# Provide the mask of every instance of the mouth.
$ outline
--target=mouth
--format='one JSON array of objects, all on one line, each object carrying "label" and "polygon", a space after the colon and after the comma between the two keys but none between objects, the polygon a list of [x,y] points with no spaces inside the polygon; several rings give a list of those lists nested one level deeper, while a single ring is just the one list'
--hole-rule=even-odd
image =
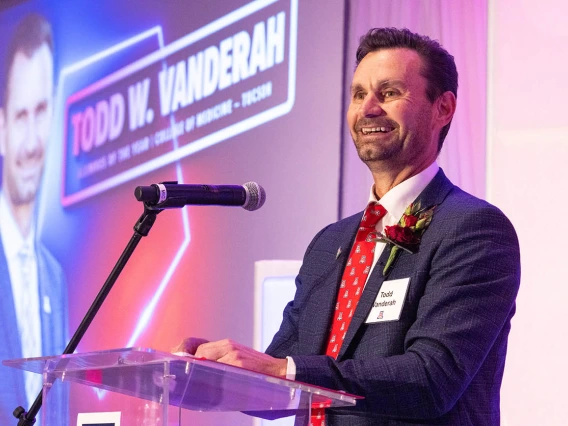
[{"label": "mouth", "polygon": [[363,135],[367,135],[375,133],[388,133],[394,130],[394,127],[384,126],[386,127],[362,127],[360,130]]},{"label": "mouth", "polygon": [[38,159],[36,160],[28,159],[27,161],[23,161],[18,163],[18,172],[23,179],[35,179],[39,175],[41,175],[43,168],[43,161]]}]

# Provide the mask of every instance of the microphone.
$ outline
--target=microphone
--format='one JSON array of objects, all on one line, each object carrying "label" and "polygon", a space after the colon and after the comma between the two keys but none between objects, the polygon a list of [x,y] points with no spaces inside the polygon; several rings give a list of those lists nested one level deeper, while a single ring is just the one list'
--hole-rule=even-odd
[{"label": "microphone", "polygon": [[135,188],[134,194],[137,200],[143,202],[149,206],[161,209],[184,207],[186,205],[207,205],[240,206],[247,210],[252,211],[256,210],[263,206],[266,199],[265,191],[260,185],[254,182],[249,182],[242,185],[216,185],[194,184],[179,184],[175,181],[171,182],[164,182],[147,186],[139,186]]}]

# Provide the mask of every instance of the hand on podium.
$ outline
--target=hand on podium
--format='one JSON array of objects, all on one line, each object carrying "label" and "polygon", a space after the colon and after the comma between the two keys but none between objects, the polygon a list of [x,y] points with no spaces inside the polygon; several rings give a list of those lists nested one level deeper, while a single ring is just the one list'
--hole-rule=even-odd
[{"label": "hand on podium", "polygon": [[185,339],[171,351],[177,355],[182,353],[239,367],[282,378],[286,377],[287,359],[274,358],[264,353],[260,352],[229,339],[212,342],[199,338],[190,337]]}]

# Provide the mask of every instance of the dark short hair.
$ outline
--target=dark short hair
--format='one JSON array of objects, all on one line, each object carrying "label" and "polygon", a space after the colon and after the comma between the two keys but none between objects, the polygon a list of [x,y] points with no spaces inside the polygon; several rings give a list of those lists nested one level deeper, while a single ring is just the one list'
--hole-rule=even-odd
[{"label": "dark short hair", "polygon": [[8,44],[4,64],[4,74],[2,84],[3,91],[2,106],[5,106],[8,98],[8,86],[10,73],[16,56],[18,52],[23,53],[26,57],[30,57],[45,44],[47,45],[53,55],[53,36],[50,23],[41,15],[36,13],[32,13],[27,15],[19,21]]},{"label": "dark short hair", "polygon": [[[356,53],[356,66],[370,52],[386,49],[399,48],[406,48],[416,51],[422,59],[424,64],[422,74],[427,80],[426,96],[432,103],[443,93],[450,91],[457,97],[458,81],[458,73],[453,56],[442,47],[439,42],[428,37],[414,33],[407,29],[387,28],[373,28],[361,37],[359,46]],[[443,142],[450,128],[451,121],[441,129],[438,145],[438,151],[442,149]]]}]

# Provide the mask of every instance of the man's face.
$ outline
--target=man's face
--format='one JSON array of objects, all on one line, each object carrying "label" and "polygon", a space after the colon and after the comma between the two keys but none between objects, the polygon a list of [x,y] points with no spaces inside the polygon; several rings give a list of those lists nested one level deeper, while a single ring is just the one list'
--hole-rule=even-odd
[{"label": "man's face", "polygon": [[378,165],[382,170],[423,169],[433,162],[437,156],[438,136],[440,124],[436,118],[436,101],[433,105],[426,96],[427,80],[421,74],[423,63],[417,52],[405,48],[372,51],[362,59],[355,72],[351,88],[351,100],[347,115],[347,119],[351,134],[360,157],[373,171]]},{"label": "man's face", "polygon": [[28,204],[34,201],[42,175],[44,165],[46,145],[48,141],[51,121],[53,83],[53,60],[52,55],[47,45],[43,45],[28,58],[23,52],[17,52],[7,80],[6,104],[0,114],[0,153],[3,157],[3,188],[11,204],[15,205]]}]

